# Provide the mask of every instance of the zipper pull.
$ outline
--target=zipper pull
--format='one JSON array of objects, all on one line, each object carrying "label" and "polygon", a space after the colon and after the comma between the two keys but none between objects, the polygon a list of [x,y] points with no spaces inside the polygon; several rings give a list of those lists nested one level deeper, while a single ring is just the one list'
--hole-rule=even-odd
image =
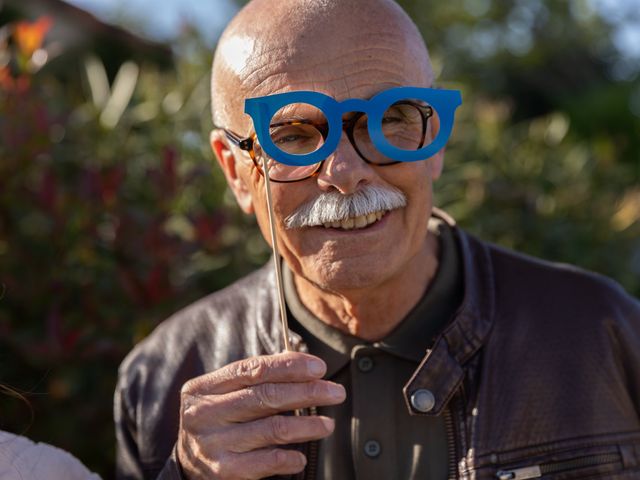
[{"label": "zipper pull", "polygon": [[536,466],[527,467],[510,470],[501,470],[496,473],[496,478],[499,480],[522,480],[538,478],[542,477],[540,466],[536,465]]}]

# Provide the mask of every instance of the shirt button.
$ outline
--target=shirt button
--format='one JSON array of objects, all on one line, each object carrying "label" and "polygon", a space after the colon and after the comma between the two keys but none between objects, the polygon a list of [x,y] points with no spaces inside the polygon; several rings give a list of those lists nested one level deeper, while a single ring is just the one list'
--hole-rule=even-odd
[{"label": "shirt button", "polygon": [[360,371],[364,373],[368,372],[372,370],[374,365],[373,361],[370,357],[366,356],[359,358],[357,364]]},{"label": "shirt button", "polygon": [[432,392],[426,389],[419,389],[413,392],[410,398],[410,402],[412,406],[416,411],[424,413],[431,411],[435,405],[435,398]]},{"label": "shirt button", "polygon": [[370,440],[365,443],[364,448],[364,452],[366,456],[370,458],[374,458],[379,456],[381,452],[381,448],[380,443],[374,440]]}]

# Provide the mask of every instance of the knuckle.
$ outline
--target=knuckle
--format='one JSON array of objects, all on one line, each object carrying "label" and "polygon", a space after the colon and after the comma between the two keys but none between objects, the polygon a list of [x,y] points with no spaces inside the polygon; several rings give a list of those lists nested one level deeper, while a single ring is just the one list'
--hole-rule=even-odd
[{"label": "knuckle", "polygon": [[279,472],[288,472],[293,473],[294,470],[301,470],[306,463],[304,455],[300,452],[281,449],[274,449],[269,452],[267,459],[267,463],[272,471]]},{"label": "knuckle", "polygon": [[254,380],[258,380],[262,379],[265,375],[267,370],[267,366],[264,360],[259,357],[253,357],[240,362],[236,366],[236,370],[235,374],[240,377],[247,378]]},{"label": "knuckle", "polygon": [[325,389],[323,384],[319,382],[310,382],[305,385],[304,389],[304,393],[306,397],[311,398],[317,398],[325,396]]},{"label": "knuckle", "polygon": [[197,423],[197,418],[198,416],[194,407],[188,405],[183,407],[182,412],[182,424],[184,428],[188,430]]},{"label": "knuckle", "polygon": [[233,473],[230,468],[230,463],[226,457],[227,456],[222,456],[217,459],[211,463],[211,469],[214,474],[219,478],[229,479],[233,479],[237,478],[234,471]]},{"label": "knuckle", "polygon": [[270,418],[271,435],[273,439],[276,443],[287,443],[290,439],[291,431],[290,426],[286,418],[279,416],[274,416]]},{"label": "knuckle", "polygon": [[266,383],[258,386],[255,390],[256,395],[259,403],[262,406],[274,409],[278,408],[282,404],[283,395],[281,389],[278,384]]},{"label": "knuckle", "polygon": [[280,449],[274,449],[270,454],[270,461],[271,465],[275,468],[280,468],[286,466],[290,463],[290,456],[288,451]]},{"label": "knuckle", "polygon": [[228,452],[221,452],[217,457],[214,463],[215,467],[216,478],[227,480],[242,480],[246,479],[246,476],[242,474],[241,456]]},{"label": "knuckle", "polygon": [[290,356],[286,356],[282,361],[282,367],[287,370],[291,371],[301,363],[299,358],[298,357]]},{"label": "knuckle", "polygon": [[188,429],[193,425],[195,425],[199,416],[199,410],[195,397],[187,394],[181,398],[181,420],[184,427]]},{"label": "knuckle", "polygon": [[275,449],[274,460],[274,464],[277,466],[284,466],[290,463],[291,459],[291,457],[290,453],[284,450],[278,449],[276,451]]},{"label": "knuckle", "polygon": [[193,380],[189,380],[182,385],[180,392],[181,397],[191,395],[194,389],[194,384]]}]

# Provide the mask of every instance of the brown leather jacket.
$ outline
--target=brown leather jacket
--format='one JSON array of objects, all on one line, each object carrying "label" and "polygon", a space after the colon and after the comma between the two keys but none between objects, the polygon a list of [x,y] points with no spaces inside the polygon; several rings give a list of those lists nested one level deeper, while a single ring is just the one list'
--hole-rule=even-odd
[{"label": "brown leather jacket", "polygon": [[[430,349],[404,390],[409,410],[411,394],[418,389],[429,389],[436,399],[433,409],[421,415],[445,415],[448,430],[450,478],[475,480],[541,478],[546,480],[599,479],[623,480],[640,479],[640,303],[607,278],[571,267],[543,262],[484,243],[454,227],[463,260],[465,291],[463,304]],[[119,479],[181,478],[173,453],[179,425],[179,391],[185,381],[245,357],[282,351],[274,275],[270,264],[229,287],[193,304],[164,322],[131,352],[122,365],[115,399],[118,475]],[[310,463],[304,478],[315,478]]]}]

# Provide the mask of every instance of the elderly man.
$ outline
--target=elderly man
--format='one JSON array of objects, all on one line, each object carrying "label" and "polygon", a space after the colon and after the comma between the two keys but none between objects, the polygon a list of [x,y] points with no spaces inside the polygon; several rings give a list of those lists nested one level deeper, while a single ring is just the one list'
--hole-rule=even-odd
[{"label": "elderly man", "polygon": [[276,238],[280,242],[292,351],[284,354],[275,275],[271,265],[194,304],[167,320],[132,352],[122,365],[115,402],[119,478],[255,479],[264,477],[319,479],[623,479],[640,478],[640,305],[610,280],[578,269],[545,263],[483,243],[456,227],[452,220],[432,207],[432,186],[443,166],[443,148],[460,98],[458,93],[432,89],[433,75],[427,50],[414,24],[392,0],[253,0],[233,19],[220,40],[213,67],[212,90],[216,129],[210,143],[241,209],[256,216],[266,240],[271,241],[265,181],[270,179]]}]

